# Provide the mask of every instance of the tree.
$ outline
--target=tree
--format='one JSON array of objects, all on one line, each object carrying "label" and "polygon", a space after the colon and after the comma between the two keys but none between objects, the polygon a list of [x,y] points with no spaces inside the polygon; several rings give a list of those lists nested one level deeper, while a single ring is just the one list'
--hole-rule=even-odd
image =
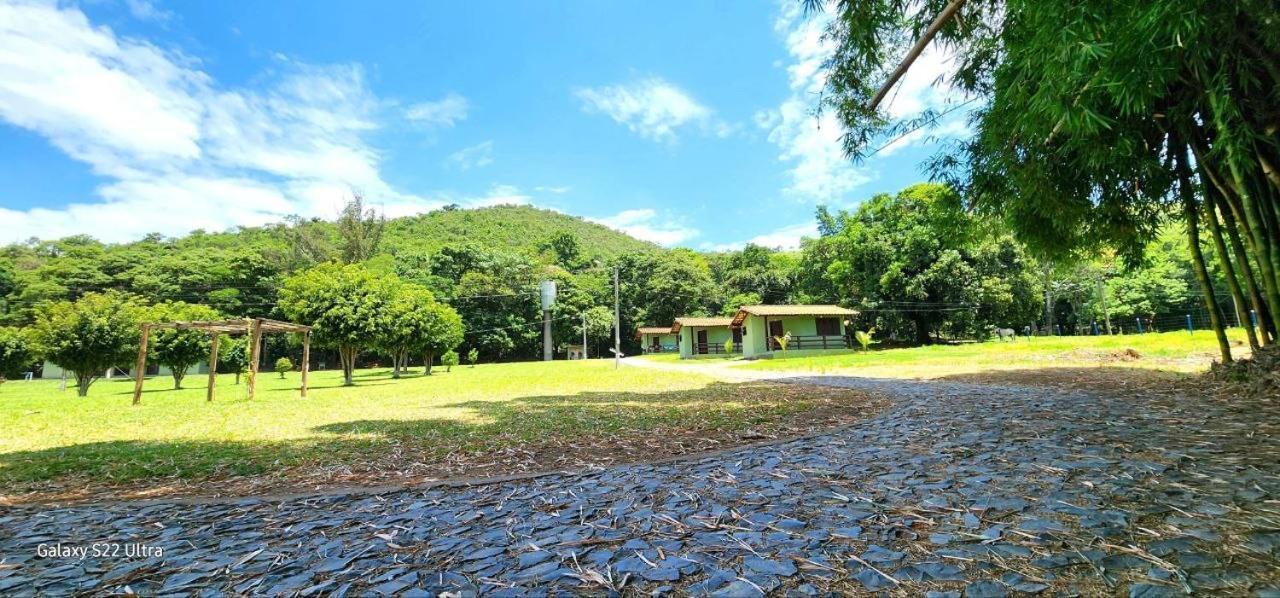
[{"label": "tree", "polygon": [[442,355],[441,360],[442,365],[446,367],[446,372],[450,372],[452,367],[459,365],[459,357],[456,351],[452,350],[449,350]]},{"label": "tree", "polygon": [[[584,335],[583,325],[585,320],[585,335],[589,342],[609,338],[613,332],[614,319],[612,310],[603,306],[594,306],[585,310],[574,326],[575,339],[581,339]],[[588,349],[584,348],[584,353]]]},{"label": "tree", "polygon": [[134,300],[118,292],[88,293],[76,301],[62,301],[45,304],[37,309],[35,320],[30,330],[31,338],[37,352],[48,360],[73,373],[77,383],[77,395],[85,397],[91,384],[109,368],[131,363],[137,351],[140,337],[140,322],[143,310]]},{"label": "tree", "polygon": [[825,235],[804,245],[802,263],[814,272],[820,287],[807,290],[810,296],[829,297],[838,302],[862,308],[876,328],[898,337],[914,337],[918,343],[929,343],[943,334],[972,336],[988,324],[1014,325],[1005,318],[1021,317],[1034,305],[1038,289],[1029,270],[1032,264],[1008,237],[991,238],[981,222],[960,209],[958,195],[942,184],[913,185],[895,195],[879,194],[860,205],[854,213],[826,214]]},{"label": "tree", "polygon": [[290,320],[311,325],[314,343],[321,347],[336,348],[339,353],[346,387],[354,384],[353,373],[359,351],[377,345],[385,329],[387,307],[391,300],[393,287],[399,283],[393,277],[376,275],[360,265],[342,265],[330,263],[321,265],[286,279],[280,293],[280,308]]},{"label": "tree", "polygon": [[[190,368],[208,358],[211,340],[207,332],[196,330],[183,330],[167,328],[160,328],[151,330],[148,351],[154,361],[169,368],[174,382],[174,389],[181,389],[184,378]],[[153,306],[145,316],[151,321],[158,322],[213,320],[221,318],[217,311],[207,306],[182,302],[172,302]]]},{"label": "tree", "polygon": [[[434,303],[427,320],[428,325],[422,338],[422,345],[418,348],[424,352],[425,373],[430,374],[434,355],[451,353],[463,341],[464,335],[464,328],[462,319],[456,310],[449,306],[439,303]],[[476,352],[476,348],[472,348],[470,352]]]},{"label": "tree", "polygon": [[428,375],[435,355],[454,348],[461,342],[463,331],[461,319],[453,308],[437,302],[431,292],[420,286],[404,283],[393,286],[391,299],[387,306],[386,323],[379,342],[393,358],[393,377],[398,378],[407,367],[409,354],[417,353],[424,355],[424,370]]},{"label": "tree", "polygon": [[285,378],[285,374],[291,371],[294,367],[292,361],[287,357],[279,357],[274,364],[274,369],[279,375],[281,380]]},{"label": "tree", "polygon": [[[948,147],[932,160],[932,173],[961,191],[971,209],[1003,217],[1034,252],[1051,258],[1111,246],[1129,265],[1141,261],[1143,250],[1167,220],[1182,219],[1193,268],[1207,311],[1212,315],[1224,361],[1231,357],[1199,237],[1199,219],[1221,217],[1224,223],[1214,235],[1239,238],[1235,274],[1246,279],[1258,273],[1249,302],[1270,315],[1270,331],[1280,329],[1280,171],[1280,35],[1275,34],[1280,5],[1269,1],[1213,2],[1208,0],[1133,2],[1082,0],[1073,2],[956,0],[840,2],[829,32],[837,45],[824,98],[846,126],[845,149],[855,159],[868,156],[873,139],[907,132],[935,120],[936,112],[896,122],[879,102],[933,39],[957,57],[949,83],[980,102],[971,117],[973,135]],[[805,6],[821,11],[823,3],[811,0]]]},{"label": "tree", "polygon": [[473,348],[468,351],[467,356],[467,361],[469,362],[470,366],[474,368],[479,357],[479,353],[477,349]]},{"label": "tree", "polygon": [[0,316],[8,313],[9,309],[9,297],[18,290],[18,277],[11,260],[0,258]]},{"label": "tree", "polygon": [[420,286],[406,283],[400,283],[391,286],[389,290],[390,295],[384,316],[385,323],[380,332],[378,343],[392,358],[393,378],[400,378],[402,370],[406,369],[410,352],[422,347],[430,330],[435,300],[431,292]]},{"label": "tree", "polygon": [[365,261],[377,254],[386,225],[386,217],[371,208],[366,211],[362,194],[356,191],[352,200],[347,203],[339,217],[337,223],[340,238],[341,256],[344,263],[351,264]]},{"label": "tree", "polygon": [[241,376],[248,368],[249,359],[248,338],[244,337],[225,339],[220,342],[218,365],[227,371],[235,374],[235,384],[239,385]]},{"label": "tree", "polygon": [[551,251],[557,264],[566,269],[574,269],[579,265],[582,257],[581,245],[576,235],[569,232],[558,232],[544,243],[544,248]]},{"label": "tree", "polygon": [[31,343],[23,331],[15,327],[0,327],[0,384],[9,376],[18,376],[32,366],[36,360]]}]

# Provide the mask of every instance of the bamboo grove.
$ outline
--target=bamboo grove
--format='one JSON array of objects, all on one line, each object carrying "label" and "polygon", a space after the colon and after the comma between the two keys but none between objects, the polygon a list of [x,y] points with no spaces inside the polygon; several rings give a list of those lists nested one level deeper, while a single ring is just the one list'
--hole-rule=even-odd
[{"label": "bamboo grove", "polygon": [[[1133,263],[1143,260],[1142,249],[1165,221],[1184,219],[1189,248],[1225,362],[1232,358],[1219,313],[1254,311],[1258,324],[1248,337],[1254,349],[1276,342],[1280,321],[1280,6],[1275,0],[1147,0],[1142,2],[1018,0],[845,0],[829,5],[816,1],[804,2],[805,8],[832,20],[827,35],[835,47],[822,109],[834,110],[846,125],[845,150],[855,160],[868,156],[870,141],[936,122],[946,106],[903,120],[890,120],[884,99],[926,46],[954,57],[944,82],[971,104],[969,137],[948,143],[929,163],[931,175],[961,190],[967,209],[999,216],[1037,255],[1071,259],[1108,246]],[[1214,248],[1235,306],[1220,305],[1211,288],[1201,244]]]}]

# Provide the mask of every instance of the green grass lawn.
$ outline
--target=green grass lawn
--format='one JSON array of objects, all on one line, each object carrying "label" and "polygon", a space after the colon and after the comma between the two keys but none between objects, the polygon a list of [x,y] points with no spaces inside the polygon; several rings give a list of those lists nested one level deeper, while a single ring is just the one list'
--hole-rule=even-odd
[{"label": "green grass lawn", "polygon": [[[854,373],[869,376],[929,378],[997,370],[1064,367],[1095,367],[1100,366],[1150,368],[1181,372],[1203,371],[1218,354],[1216,341],[1211,332],[1199,331],[1192,335],[1182,331],[1135,335],[1113,336],[1039,337],[1011,342],[990,342],[903,348],[841,351],[817,355],[780,356],[736,365],[748,369]],[[1243,329],[1233,329],[1229,332],[1235,355],[1247,355],[1248,350]]]},{"label": "green grass lawn", "polygon": [[309,398],[298,397],[298,374],[261,373],[257,398],[250,402],[230,375],[219,376],[216,401],[205,402],[205,376],[189,376],[186,390],[173,391],[170,377],[147,379],[141,405],[131,406],[132,380],[99,380],[85,398],[76,397],[74,387],[59,393],[56,381],[11,381],[0,385],[0,494],[38,491],[41,485],[114,484],[159,479],[215,479],[234,476],[277,475],[285,469],[346,468],[393,471],[398,467],[557,442],[621,441],[656,430],[734,430],[758,427],[810,408],[824,398],[821,391],[796,398],[775,385],[727,384],[705,376],[630,367],[615,370],[612,360],[481,365],[392,380],[386,370],[359,370],[355,387],[342,387],[339,371],[313,372]]}]

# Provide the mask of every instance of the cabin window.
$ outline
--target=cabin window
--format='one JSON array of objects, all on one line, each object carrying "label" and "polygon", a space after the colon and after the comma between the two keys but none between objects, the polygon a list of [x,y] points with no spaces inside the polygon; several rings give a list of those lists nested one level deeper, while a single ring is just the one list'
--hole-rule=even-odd
[{"label": "cabin window", "polygon": [[820,317],[816,319],[816,331],[818,336],[841,336],[839,318],[829,317]]}]

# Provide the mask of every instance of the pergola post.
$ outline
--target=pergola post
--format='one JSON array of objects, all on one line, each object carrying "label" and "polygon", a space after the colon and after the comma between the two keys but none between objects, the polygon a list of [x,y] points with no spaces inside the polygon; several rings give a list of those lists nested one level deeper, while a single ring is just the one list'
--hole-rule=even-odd
[{"label": "pergola post", "polygon": [[303,333],[303,346],[301,370],[301,382],[300,395],[303,399],[307,397],[309,364],[310,357],[309,350],[311,335],[310,329]]},{"label": "pergola post", "polygon": [[133,395],[132,404],[139,405],[143,386],[149,337],[150,325],[143,324],[141,330],[141,336],[139,350],[135,366],[135,386]]},{"label": "pergola post", "polygon": [[250,347],[249,372],[247,382],[247,398],[252,400],[255,394],[256,378],[259,369],[259,365],[261,348],[261,333],[262,319],[253,319],[249,326],[250,330]]},{"label": "pergola post", "polygon": [[210,334],[212,335],[210,355],[208,362],[209,371],[208,376],[207,401],[212,402],[215,390],[217,365],[218,356],[219,340],[220,336],[218,332],[214,332]]}]

